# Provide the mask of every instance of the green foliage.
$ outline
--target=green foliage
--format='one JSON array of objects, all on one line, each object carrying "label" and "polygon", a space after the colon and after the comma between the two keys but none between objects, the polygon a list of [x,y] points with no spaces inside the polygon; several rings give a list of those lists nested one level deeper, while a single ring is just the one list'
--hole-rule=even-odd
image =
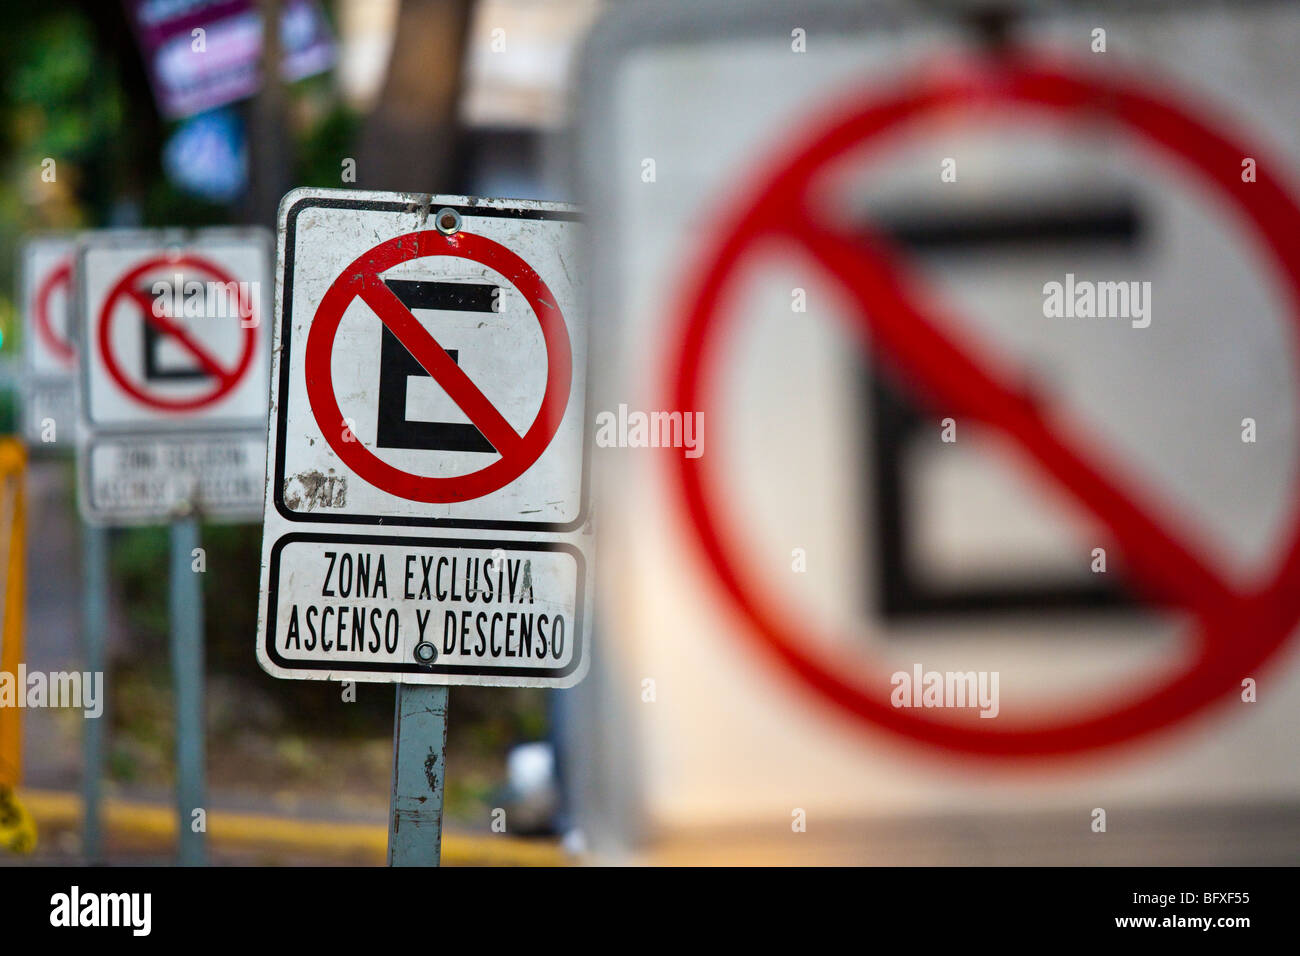
[{"label": "green foliage", "polygon": [[340,103],[324,110],[319,120],[308,128],[300,143],[297,157],[295,182],[300,185],[327,188],[338,188],[343,185],[340,178],[342,158],[355,155],[354,147],[359,129],[360,119]]},{"label": "green foliage", "polygon": [[50,156],[71,160],[85,159],[102,152],[122,126],[124,110],[117,83],[103,82],[102,63],[89,22],[77,13],[66,11],[17,24],[11,64],[6,92],[12,115],[11,122],[21,141],[14,143],[28,158]]},{"label": "green foliage", "polygon": [[16,396],[14,390],[4,389],[0,391],[0,434],[13,434],[16,430],[18,422],[16,404]]},{"label": "green foliage", "polygon": [[73,10],[38,10],[7,18],[5,51],[8,67],[3,77],[5,107],[0,124],[13,182],[23,182],[21,171],[36,169],[46,156],[57,160],[59,176],[101,210],[112,201],[113,169],[137,158],[122,154],[130,139],[127,107],[114,62],[106,58],[90,23],[81,12]]}]

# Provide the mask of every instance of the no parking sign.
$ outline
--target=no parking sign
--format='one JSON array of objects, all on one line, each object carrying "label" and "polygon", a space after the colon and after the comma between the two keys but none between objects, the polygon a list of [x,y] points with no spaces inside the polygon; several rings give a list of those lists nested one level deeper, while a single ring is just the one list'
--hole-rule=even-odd
[{"label": "no parking sign", "polygon": [[[789,850],[791,807],[819,820],[861,821],[926,809],[937,814],[1074,814],[1079,807],[1293,798],[1300,790],[1292,725],[1299,695],[1296,582],[1300,575],[1294,488],[1300,449],[1297,258],[1296,71],[1265,52],[1300,36],[1296,11],[1266,4],[1230,15],[1198,3],[1043,11],[1021,4],[987,20],[922,12],[906,4],[714,5],[614,12],[597,28],[585,57],[581,168],[592,218],[592,298],[602,309],[593,392],[598,407],[656,409],[708,422],[707,453],[614,451],[599,459],[604,560],[618,570],[600,619],[613,638],[589,685],[594,719],[585,750],[613,768],[593,787],[612,826],[690,839],[719,820]],[[1070,819],[1049,834],[1075,850],[1090,831]],[[600,750],[614,721],[619,746]],[[817,844],[813,823],[793,840]]]},{"label": "no parking sign", "polygon": [[1300,621],[1300,526],[1289,532],[1265,574],[1242,590],[1199,552],[1186,524],[1169,528],[1148,505],[1150,493],[1133,485],[1127,469],[1075,440],[1071,426],[1050,421],[987,354],[964,337],[884,239],[861,226],[850,235],[820,221],[811,193],[818,176],[848,152],[894,136],[918,117],[994,105],[1066,121],[1104,105],[1127,129],[1187,167],[1256,232],[1293,310],[1290,319],[1300,329],[1300,207],[1284,183],[1267,171],[1244,183],[1240,158],[1261,155],[1259,148],[1236,142],[1126,78],[1104,78],[1049,62],[1009,58],[1006,62],[954,64],[932,82],[915,82],[894,95],[853,97],[758,182],[686,294],[686,316],[673,362],[672,405],[695,410],[707,401],[708,379],[725,354],[718,331],[729,323],[721,302],[749,248],[775,237],[805,245],[811,258],[847,291],[865,341],[884,349],[917,386],[935,394],[949,412],[1005,433],[1042,470],[1097,516],[1124,550],[1138,587],[1187,611],[1195,622],[1198,651],[1192,664],[1148,685],[1146,692],[1111,696],[1082,715],[1060,719],[1054,708],[1011,721],[959,724],[890,705],[888,673],[869,677],[844,672],[855,665],[815,651],[798,618],[768,598],[769,589],[744,571],[746,551],[716,505],[726,494],[719,473],[705,462],[682,457],[675,471],[685,510],[719,582],[761,641],[800,681],[852,716],[923,742],[972,754],[1028,758],[1090,750],[1159,730],[1231,694],[1291,637]]},{"label": "no parking sign", "polygon": [[76,381],[77,361],[72,318],[72,277],[75,240],[71,233],[32,237],[23,246],[19,262],[21,312],[23,320],[23,343],[22,432],[29,446],[38,449],[54,448],[67,451],[72,449],[76,422]]},{"label": "no parking sign", "polygon": [[79,441],[80,504],[87,519],[101,524],[165,520],[179,511],[196,511],[217,518],[250,519],[261,510],[269,361],[270,237],[265,231],[213,229],[192,233],[105,232],[87,234],[78,256],[83,431]]},{"label": "no parking sign", "polygon": [[563,204],[402,194],[300,189],[287,195],[281,206],[279,303],[276,322],[258,655],[264,668],[279,677],[441,684],[567,686],[581,679],[588,659],[590,538],[585,449],[586,328],[576,261],[580,216]]}]

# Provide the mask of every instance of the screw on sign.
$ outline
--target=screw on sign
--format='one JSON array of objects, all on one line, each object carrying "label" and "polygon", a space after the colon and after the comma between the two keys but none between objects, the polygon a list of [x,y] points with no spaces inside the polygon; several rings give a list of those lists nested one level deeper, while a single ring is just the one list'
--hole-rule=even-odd
[{"label": "screw on sign", "polygon": [[[199,256],[185,255],[173,257],[154,257],[138,265],[120,279],[110,291],[98,316],[98,340],[102,360],[111,377],[122,390],[145,405],[169,412],[193,411],[215,403],[238,385],[251,366],[256,347],[258,321],[244,284],[239,283],[220,267]],[[147,276],[163,268],[173,271],[184,269],[205,275],[220,285],[238,290],[234,320],[241,322],[244,332],[240,355],[233,366],[226,366],[186,329],[176,317],[167,315],[140,286]],[[128,375],[112,346],[111,331],[117,316],[139,310],[147,329],[175,342],[196,361],[212,384],[196,394],[182,397],[160,393]]]},{"label": "screw on sign", "polygon": [[[487,495],[521,476],[544,452],[563,419],[572,380],[572,357],[565,322],[554,295],[533,268],[514,252],[484,236],[463,232],[452,235],[429,229],[382,242],[347,266],[323,296],[310,328],[305,355],[307,392],[312,411],[327,441],[339,458],[370,484],[399,497],[427,503],[460,502]],[[462,409],[499,455],[496,461],[476,471],[452,477],[416,475],[393,466],[353,440],[336,395],[330,367],[334,341],[345,310],[359,296],[420,365]],[[547,382],[537,416],[522,437],[380,277],[383,272],[409,260],[440,256],[463,258],[491,268],[507,277],[529,304],[541,328],[547,355]]]},{"label": "screw on sign", "polygon": [[45,279],[37,290],[34,304],[35,326],[37,334],[44,345],[69,369],[75,368],[76,356],[74,348],[70,340],[66,338],[67,330],[61,335],[53,327],[51,317],[51,300],[56,291],[61,291],[65,296],[70,292],[71,280],[71,259],[61,262]]},{"label": "screw on sign", "polygon": [[1241,157],[1262,155],[1192,117],[1166,93],[1150,95],[1133,79],[1080,73],[1056,64],[1019,57],[950,67],[883,96],[854,96],[772,167],[772,171],[729,217],[687,290],[682,326],[669,363],[674,408],[697,410],[710,403],[728,318],[723,301],[743,259],[757,244],[774,239],[797,243],[842,287],[854,304],[854,330],[894,361],[914,386],[929,393],[954,414],[999,430],[1115,535],[1139,589],[1189,613],[1195,622],[1195,648],[1189,660],[1152,686],[1126,687],[1079,714],[1040,713],[1017,720],[956,722],[890,706],[886,673],[851,680],[861,664],[833,653],[812,651],[797,615],[768,596],[744,570],[745,545],[723,514],[720,477],[704,459],[677,458],[674,477],[699,545],[720,586],[747,624],[745,633],[772,653],[807,686],[859,721],[955,752],[1010,758],[1078,753],[1127,741],[1161,730],[1238,691],[1242,680],[1276,654],[1300,622],[1300,524],[1293,525],[1270,572],[1251,590],[1236,589],[1191,543],[1187,531],[1163,526],[1123,471],[1054,422],[1050,427],[1033,399],[1014,386],[1014,377],[959,333],[902,258],[878,234],[844,234],[822,220],[811,199],[816,176],[851,149],[879,148],[918,120],[940,117],[950,121],[966,110],[993,106],[1057,122],[1108,118],[1219,193],[1260,238],[1296,325],[1300,322],[1300,209],[1261,159],[1256,183],[1240,182]]}]

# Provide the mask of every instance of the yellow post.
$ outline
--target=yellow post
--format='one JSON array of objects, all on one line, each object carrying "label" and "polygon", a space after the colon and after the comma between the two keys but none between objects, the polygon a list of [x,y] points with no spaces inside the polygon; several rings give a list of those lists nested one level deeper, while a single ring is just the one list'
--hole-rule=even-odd
[{"label": "yellow post", "polygon": [[21,443],[10,437],[0,439],[0,546],[4,568],[3,624],[0,628],[0,846],[19,852],[31,851],[35,844],[35,829],[31,817],[17,800],[16,790],[21,778],[22,757],[21,712],[17,696],[26,692],[18,684],[19,665],[22,659],[25,600],[25,500],[26,452]]}]

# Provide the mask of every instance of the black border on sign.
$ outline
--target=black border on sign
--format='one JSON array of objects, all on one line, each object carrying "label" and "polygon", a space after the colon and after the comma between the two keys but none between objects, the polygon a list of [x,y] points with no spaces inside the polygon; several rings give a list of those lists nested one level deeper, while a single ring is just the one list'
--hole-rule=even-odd
[{"label": "black border on sign", "polygon": [[[535,542],[486,539],[446,539],[376,535],[353,535],[310,532],[296,532],[281,537],[272,548],[269,559],[265,640],[263,647],[269,660],[286,670],[298,670],[408,674],[443,674],[479,677],[521,677],[561,679],[575,672],[582,662],[586,568],[584,556],[578,548],[565,542]],[[400,665],[338,661],[294,661],[281,656],[275,646],[280,555],[285,545],[297,542],[320,542],[427,548],[464,548],[562,552],[574,557],[577,568],[574,638],[574,650],[569,663],[563,669],[508,666],[423,665],[413,662]]]},{"label": "black border on sign", "polygon": [[[337,198],[305,197],[292,205],[285,214],[285,249],[281,269],[281,285],[283,296],[279,346],[280,366],[276,388],[279,395],[272,496],[277,512],[288,521],[297,522],[482,529],[487,530],[570,532],[582,527],[587,521],[590,459],[591,455],[591,431],[586,422],[590,393],[590,379],[584,380],[583,411],[583,458],[581,466],[578,515],[570,522],[498,520],[322,513],[318,516],[289,509],[284,502],[287,402],[290,382],[293,275],[297,216],[307,208],[337,208],[412,214],[412,204],[402,202]],[[483,205],[451,205],[463,218],[478,217],[573,221],[583,221],[582,213],[566,210],[536,210],[517,207],[499,208]]]}]

